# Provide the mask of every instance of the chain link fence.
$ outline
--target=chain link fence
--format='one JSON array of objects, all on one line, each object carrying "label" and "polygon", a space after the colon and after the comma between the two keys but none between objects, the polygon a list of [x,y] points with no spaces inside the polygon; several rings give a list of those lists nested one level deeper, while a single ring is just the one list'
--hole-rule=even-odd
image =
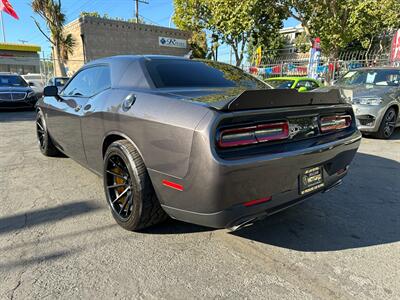
[{"label": "chain link fence", "polygon": [[[390,54],[385,52],[378,51],[374,52],[360,51],[350,51],[348,52],[341,52],[336,60],[322,56],[316,69],[317,77],[320,80],[325,83],[331,82],[350,70],[363,67],[382,66],[390,66]],[[274,77],[291,76],[307,76],[309,65],[309,54],[294,54],[265,60],[265,64],[258,66],[245,66],[244,70],[263,79]]]}]

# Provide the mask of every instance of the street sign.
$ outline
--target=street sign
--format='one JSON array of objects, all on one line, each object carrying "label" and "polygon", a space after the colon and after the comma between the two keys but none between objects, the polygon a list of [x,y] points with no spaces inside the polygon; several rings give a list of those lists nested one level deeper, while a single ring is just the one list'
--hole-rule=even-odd
[{"label": "street sign", "polygon": [[178,39],[165,37],[159,37],[159,46],[169,47],[180,48],[187,48],[187,41],[182,39]]}]

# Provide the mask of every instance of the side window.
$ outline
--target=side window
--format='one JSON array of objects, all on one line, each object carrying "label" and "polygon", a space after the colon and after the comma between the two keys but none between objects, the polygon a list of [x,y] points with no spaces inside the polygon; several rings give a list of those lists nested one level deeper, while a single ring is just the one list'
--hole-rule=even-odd
[{"label": "side window", "polygon": [[319,86],[316,82],[312,81],[309,81],[310,86],[309,90],[313,90],[319,87]]},{"label": "side window", "polygon": [[307,87],[306,83],[308,82],[304,80],[300,80],[297,84],[295,88],[297,89],[303,87]]},{"label": "side window", "polygon": [[305,87],[308,91],[311,90],[315,89],[319,87],[318,84],[312,81],[308,80],[300,80],[296,86],[296,90],[297,89],[301,87]]},{"label": "side window", "polygon": [[90,97],[110,87],[111,85],[109,68],[106,66],[93,66],[95,67],[90,67],[79,72],[69,83],[62,91],[62,95],[67,96],[71,96]]}]

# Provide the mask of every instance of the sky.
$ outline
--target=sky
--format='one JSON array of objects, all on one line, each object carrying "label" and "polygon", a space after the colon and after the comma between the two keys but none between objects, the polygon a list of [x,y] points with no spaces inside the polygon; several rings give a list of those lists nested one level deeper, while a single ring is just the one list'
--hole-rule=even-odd
[{"label": "sky", "polygon": [[[32,16],[36,18],[41,24],[44,29],[46,28],[44,23],[38,16],[34,14],[30,6],[31,1],[27,0],[9,0],[9,1],[21,19],[16,20],[7,14],[3,13],[3,18],[6,38],[6,42],[21,43],[21,40],[25,41],[30,44],[35,44],[41,46],[43,52],[41,56],[49,57],[50,53],[50,45],[45,38],[39,31],[33,21]],[[117,17],[129,19],[134,17],[134,9],[135,5],[133,0],[61,0],[63,12],[67,15],[67,23],[76,19],[82,11],[89,12],[97,11],[100,15],[107,14],[111,17]],[[148,0],[148,4],[139,3],[139,13],[145,21],[147,23],[168,27],[170,24],[170,20],[173,13],[173,0]],[[219,60],[229,62],[229,48],[223,45],[219,50]],[[292,19],[285,20],[285,26],[295,26],[298,22]],[[170,26],[174,27],[173,22]]]}]

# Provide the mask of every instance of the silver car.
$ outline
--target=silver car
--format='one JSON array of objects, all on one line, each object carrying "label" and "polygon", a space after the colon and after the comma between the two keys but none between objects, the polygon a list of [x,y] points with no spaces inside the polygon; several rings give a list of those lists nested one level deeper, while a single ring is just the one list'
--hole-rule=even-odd
[{"label": "silver car", "polygon": [[357,120],[358,127],[361,132],[366,135],[372,135],[377,138],[388,139],[393,133],[396,127],[400,126],[399,110],[400,106],[400,68],[392,67],[381,67],[377,68],[361,68],[347,72],[335,85],[341,88],[345,96],[351,101]]}]

